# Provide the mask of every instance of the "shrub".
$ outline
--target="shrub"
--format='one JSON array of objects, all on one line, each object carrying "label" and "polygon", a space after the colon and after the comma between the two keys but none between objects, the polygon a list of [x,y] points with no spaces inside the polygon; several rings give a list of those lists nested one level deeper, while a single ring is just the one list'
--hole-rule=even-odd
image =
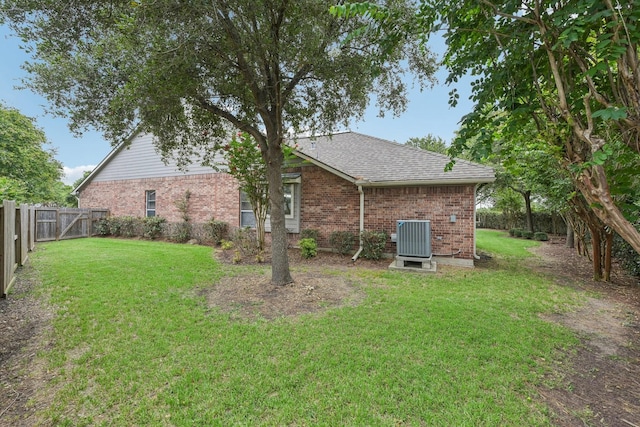
[{"label": "shrub", "polygon": [[317,243],[315,239],[311,238],[304,238],[298,241],[301,250],[301,254],[303,258],[308,259],[317,256]]},{"label": "shrub", "polygon": [[95,233],[101,236],[107,236],[111,234],[111,230],[110,219],[108,218],[102,218],[97,221],[97,222],[95,226]]},{"label": "shrub", "polygon": [[514,233],[513,236],[516,237],[523,237],[523,234],[524,230],[520,229],[514,229]]},{"label": "shrub", "polygon": [[361,234],[362,242],[363,246],[363,250],[361,254],[364,258],[373,260],[377,260],[381,258],[385,247],[388,236],[386,232],[382,231],[378,232],[374,231],[368,231],[364,230]]},{"label": "shrub", "polygon": [[216,245],[221,244],[222,241],[228,237],[228,223],[222,221],[218,221],[212,218],[205,225],[205,229],[207,237]]},{"label": "shrub", "polygon": [[192,235],[192,227],[191,223],[185,221],[185,222],[176,223],[173,229],[173,233],[171,233],[171,239],[179,243],[184,243],[190,240]]},{"label": "shrub", "polygon": [[234,245],[232,241],[222,239],[220,242],[221,249],[225,250],[229,250],[233,248]]},{"label": "shrub", "polygon": [[255,230],[248,228],[237,228],[230,236],[234,246],[238,252],[239,251],[242,256],[253,256],[257,254],[259,250],[258,243],[256,237]]},{"label": "shrub", "polygon": [[140,230],[141,223],[141,219],[129,216],[123,216],[121,217],[111,217],[109,220],[109,231],[111,235],[118,237],[120,236],[128,238],[141,235]]},{"label": "shrub", "polygon": [[163,232],[165,222],[166,222],[165,218],[155,216],[153,217],[145,217],[143,220],[143,236],[152,240],[153,240],[161,236]]},{"label": "shrub", "polygon": [[509,235],[513,238],[518,230],[519,229],[513,228],[509,230]]},{"label": "shrub", "polygon": [[119,217],[111,217],[109,221],[109,232],[112,236],[116,236],[117,237],[121,236],[121,229],[122,225]]},{"label": "shrub", "polygon": [[548,241],[549,239],[547,233],[541,232],[536,232],[535,234],[534,232],[533,238],[537,241]]},{"label": "shrub", "polygon": [[356,237],[354,233],[347,231],[333,231],[330,236],[329,241],[331,248],[340,254],[345,255],[349,254],[353,251],[353,247],[355,243]]},{"label": "shrub", "polygon": [[319,230],[315,229],[305,229],[301,231],[300,235],[301,239],[307,239],[309,238],[315,240],[317,243],[319,236]]},{"label": "shrub", "polygon": [[532,239],[534,235],[534,233],[530,231],[522,231],[522,237],[526,239]]},{"label": "shrub", "polygon": [[141,233],[138,232],[141,219],[130,216],[124,216],[120,218],[120,234],[124,237],[130,238],[132,237],[139,236]]},{"label": "shrub", "polygon": [[640,256],[627,242],[622,239],[619,235],[615,234],[614,236],[613,249],[613,255],[617,258],[624,269],[631,274],[635,276],[640,276]]}]

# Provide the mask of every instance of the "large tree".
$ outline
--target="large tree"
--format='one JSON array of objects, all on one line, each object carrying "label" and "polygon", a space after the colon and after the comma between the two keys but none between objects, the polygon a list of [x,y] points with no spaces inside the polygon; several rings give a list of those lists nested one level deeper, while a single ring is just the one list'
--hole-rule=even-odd
[{"label": "large tree", "polygon": [[[54,2],[26,0],[3,0],[4,11],[21,37],[35,44],[34,61],[27,68],[32,74],[30,86],[45,95],[59,113],[69,114],[74,130],[92,124],[116,144],[138,129],[155,134],[157,145],[164,154],[178,156],[186,164],[194,153],[213,154],[217,145],[228,138],[225,122],[250,135],[258,142],[267,170],[271,210],[272,282],[278,284],[290,283],[281,170],[283,163],[282,145],[287,131],[329,132],[338,125],[346,126],[351,118],[361,118],[371,94],[375,92],[381,108],[401,112],[406,102],[403,76],[409,67],[424,77],[432,76],[434,65],[428,51],[409,38],[392,46],[382,46],[374,40],[378,33],[361,32],[353,36],[359,20],[335,18],[327,12],[332,1],[304,0],[228,0],[202,1],[136,0]],[[387,4],[399,17],[410,13],[411,0],[388,0]]]},{"label": "large tree", "polygon": [[43,131],[36,126],[33,120],[25,116],[15,109],[6,107],[0,104],[0,199],[12,199],[18,202],[37,203],[57,202],[59,198],[58,183],[62,175],[62,165],[54,157],[55,151],[48,146],[48,142]]},{"label": "large tree", "polygon": [[640,233],[633,224],[637,216],[624,211],[623,202],[612,187],[612,176],[606,171],[617,170],[612,150],[616,144],[624,144],[636,159],[627,164],[636,163],[640,152],[640,64],[638,56],[640,1],[583,0],[565,1],[528,0],[524,1],[491,0],[450,2],[443,0],[425,0],[418,15],[422,28],[442,29],[445,33],[448,49],[444,60],[451,72],[449,79],[454,80],[469,72],[478,77],[472,86],[477,108],[464,118],[468,134],[461,133],[453,147],[462,147],[467,136],[483,135],[491,145],[491,132],[485,132],[495,126],[496,112],[506,112],[511,126],[516,126],[518,118],[525,121],[534,120],[548,143],[561,149],[566,170],[570,172],[575,184],[598,217],[640,252]]}]

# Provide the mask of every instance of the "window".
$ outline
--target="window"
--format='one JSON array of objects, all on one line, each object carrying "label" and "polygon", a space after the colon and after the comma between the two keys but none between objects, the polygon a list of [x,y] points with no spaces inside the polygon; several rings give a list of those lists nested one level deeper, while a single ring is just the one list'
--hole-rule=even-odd
[{"label": "window", "polygon": [[[252,206],[247,196],[244,192],[241,192],[241,227],[255,227],[256,223],[255,217],[252,210]],[[294,218],[294,184],[286,184],[283,186],[284,196],[284,202],[285,218]],[[268,210],[268,216],[270,212],[270,207]]]},{"label": "window", "polygon": [[240,205],[240,227],[246,227],[255,228],[256,224],[256,220],[253,212],[252,207],[247,195],[241,190]]},{"label": "window", "polygon": [[152,217],[156,216],[156,191],[154,190],[148,190],[145,192],[146,200],[146,217]]},{"label": "window", "polygon": [[284,189],[284,202],[285,218],[293,218],[295,210],[294,201],[295,201],[294,194],[294,184],[284,184],[283,191]]},{"label": "window", "polygon": [[[282,175],[283,183],[284,200],[285,222],[285,226],[290,233],[298,233],[300,226],[300,195],[301,173],[288,173]],[[255,228],[256,224],[255,216],[253,214],[251,203],[245,193],[240,192],[240,226]],[[271,232],[270,218],[268,213],[265,225],[265,232]]]}]

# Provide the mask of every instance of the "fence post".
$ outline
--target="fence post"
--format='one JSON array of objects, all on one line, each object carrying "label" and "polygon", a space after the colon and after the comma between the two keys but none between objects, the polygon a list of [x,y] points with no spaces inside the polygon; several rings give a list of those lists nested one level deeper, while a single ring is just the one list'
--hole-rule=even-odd
[{"label": "fence post", "polygon": [[0,227],[2,231],[2,259],[0,263],[1,274],[0,285],[0,297],[6,297],[7,293],[15,281],[15,271],[17,267],[16,261],[16,232],[15,227],[16,223],[15,212],[15,202],[5,200],[2,204]]},{"label": "fence post", "polygon": [[55,235],[55,239],[57,242],[60,238],[61,228],[60,213],[60,209],[56,209],[56,220]]},{"label": "fence post", "polygon": [[16,208],[16,232],[18,237],[17,246],[16,257],[19,258],[19,265],[23,266],[28,261],[29,241],[28,243],[29,235],[29,206],[26,204],[22,204]]},{"label": "fence post", "polygon": [[36,234],[36,210],[35,206],[31,205],[28,209],[28,213],[29,217],[28,221],[29,225],[28,250],[32,252],[35,248]]}]

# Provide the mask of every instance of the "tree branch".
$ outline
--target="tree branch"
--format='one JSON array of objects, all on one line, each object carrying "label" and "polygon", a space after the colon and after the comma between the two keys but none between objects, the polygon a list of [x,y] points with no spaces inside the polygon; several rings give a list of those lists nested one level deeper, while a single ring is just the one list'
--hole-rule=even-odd
[{"label": "tree branch", "polygon": [[536,21],[531,19],[520,16],[505,13],[500,11],[496,5],[487,0],[480,0],[480,2],[491,8],[495,14],[501,17],[513,20],[518,21],[524,22],[532,25],[536,25]]},{"label": "tree branch", "polygon": [[262,144],[266,141],[264,136],[256,127],[252,126],[241,120],[233,114],[226,110],[212,103],[203,97],[196,97],[195,99],[200,107],[209,112],[228,121],[239,130],[246,132],[252,136],[257,141]]}]

